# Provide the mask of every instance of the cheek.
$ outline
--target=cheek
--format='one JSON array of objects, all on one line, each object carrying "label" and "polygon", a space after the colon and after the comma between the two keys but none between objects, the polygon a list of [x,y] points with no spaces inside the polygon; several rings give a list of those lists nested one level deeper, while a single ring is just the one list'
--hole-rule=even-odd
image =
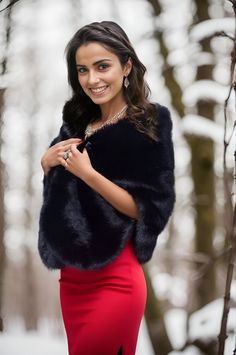
[{"label": "cheek", "polygon": [[78,75],[78,80],[82,88],[85,87],[86,82],[86,78]]},{"label": "cheek", "polygon": [[110,74],[110,80],[117,84],[117,85],[121,85],[119,84],[123,83],[123,72],[119,70],[113,70]]}]

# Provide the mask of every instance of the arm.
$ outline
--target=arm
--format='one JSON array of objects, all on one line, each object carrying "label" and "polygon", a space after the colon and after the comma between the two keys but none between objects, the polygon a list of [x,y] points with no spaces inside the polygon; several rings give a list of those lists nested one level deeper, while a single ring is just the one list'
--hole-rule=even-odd
[{"label": "arm", "polygon": [[96,170],[92,167],[89,156],[85,147],[82,154],[76,147],[76,144],[71,144],[69,157],[66,161],[62,159],[62,163],[66,169],[76,176],[83,180],[87,185],[97,192],[108,202],[116,209],[120,212],[134,219],[138,219],[138,209],[131,195],[124,189],[111,181],[101,174]]},{"label": "arm", "polygon": [[115,184],[95,170],[93,169],[86,180],[86,184],[96,191],[116,209],[122,213],[134,219],[138,219],[138,210],[135,202],[131,195],[124,189]]}]

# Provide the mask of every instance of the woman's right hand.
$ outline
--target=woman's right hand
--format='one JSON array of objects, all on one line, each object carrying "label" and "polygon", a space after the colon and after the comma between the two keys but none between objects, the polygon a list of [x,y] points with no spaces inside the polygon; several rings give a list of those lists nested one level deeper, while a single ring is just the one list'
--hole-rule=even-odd
[{"label": "woman's right hand", "polygon": [[56,144],[49,148],[43,156],[41,160],[41,165],[43,169],[44,173],[44,175],[47,175],[50,169],[50,168],[54,167],[58,165],[63,165],[64,160],[63,155],[66,151],[70,149],[71,144],[80,144],[82,141],[82,139],[76,138],[72,138],[60,142]]}]

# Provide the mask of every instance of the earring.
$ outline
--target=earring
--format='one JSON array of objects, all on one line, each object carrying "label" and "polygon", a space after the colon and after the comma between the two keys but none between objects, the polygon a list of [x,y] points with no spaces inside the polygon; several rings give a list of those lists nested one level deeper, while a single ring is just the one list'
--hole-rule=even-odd
[{"label": "earring", "polygon": [[128,77],[126,77],[125,76],[124,85],[127,90],[127,86],[128,87],[130,83],[129,82]]}]

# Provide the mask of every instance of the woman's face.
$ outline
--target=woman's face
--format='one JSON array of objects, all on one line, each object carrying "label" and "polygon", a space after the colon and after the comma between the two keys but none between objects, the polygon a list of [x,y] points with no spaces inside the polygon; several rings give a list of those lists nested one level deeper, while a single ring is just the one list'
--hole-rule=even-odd
[{"label": "woman's face", "polygon": [[118,57],[113,53],[106,49],[96,41],[80,46],[76,52],[76,63],[79,83],[84,91],[91,99],[95,104],[102,105],[111,102],[119,102],[122,98],[124,101],[123,94],[123,77],[129,74],[131,67],[130,61],[123,67],[120,62]]}]

